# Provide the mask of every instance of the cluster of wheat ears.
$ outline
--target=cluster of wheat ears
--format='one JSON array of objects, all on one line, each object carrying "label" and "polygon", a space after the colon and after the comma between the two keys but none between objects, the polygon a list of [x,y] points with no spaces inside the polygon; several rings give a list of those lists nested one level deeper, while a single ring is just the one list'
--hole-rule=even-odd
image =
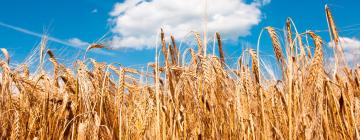
[{"label": "cluster of wheat ears", "polygon": [[[285,22],[286,44],[282,47],[276,30],[270,26],[262,29],[270,35],[275,56],[281,71],[281,79],[277,80],[265,78],[261,70],[258,50],[248,49],[240,56],[236,69],[228,68],[225,61],[220,35],[216,34],[219,53],[219,57],[206,53],[200,35],[195,32],[195,39],[198,44],[198,49],[189,48],[182,55],[179,51],[175,39],[171,36],[168,44],[163,31],[160,35],[161,43],[161,55],[157,56],[155,62],[148,64],[148,70],[144,72],[139,70],[100,63],[90,58],[91,65],[86,65],[84,61],[76,61],[73,67],[69,68],[58,62],[52,51],[46,48],[46,39],[40,45],[40,67],[47,58],[53,64],[53,72],[41,70],[31,75],[27,65],[14,68],[9,66],[10,58],[6,49],[1,49],[5,59],[0,59],[1,75],[0,86],[1,90],[0,101],[0,139],[190,139],[327,139],[360,139],[360,66],[351,67],[347,66],[333,19],[328,8],[326,7],[327,22],[329,26],[330,36],[334,44],[335,67],[331,72],[327,72],[324,67],[323,44],[322,39],[313,32],[309,31],[298,33],[290,18]],[[186,63],[181,61],[188,51],[192,59]],[[314,41],[310,44],[301,41],[306,35]],[[105,47],[98,44],[89,46],[88,50]],[[313,44],[314,48],[309,47]]]}]

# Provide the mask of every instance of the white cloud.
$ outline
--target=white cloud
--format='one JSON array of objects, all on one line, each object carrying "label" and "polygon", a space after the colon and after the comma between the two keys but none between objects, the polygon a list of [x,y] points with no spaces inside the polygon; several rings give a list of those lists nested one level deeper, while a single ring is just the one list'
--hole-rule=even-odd
[{"label": "white cloud", "polygon": [[[357,64],[359,64],[360,58],[360,40],[356,38],[341,37],[339,38],[340,42],[341,47],[342,46],[344,53],[345,58],[350,65]],[[329,42],[328,44],[331,48],[332,47],[334,46],[333,42]]]},{"label": "white cloud", "polygon": [[[115,35],[112,39],[111,43],[111,47],[116,49],[125,48],[141,49],[154,47],[155,42],[160,28],[163,28],[165,32],[173,34],[176,38],[181,39],[186,36],[186,34],[192,31],[203,32],[204,8],[204,0],[154,0],[150,1],[132,0],[126,0],[122,3],[116,3],[112,12],[110,11],[111,19],[114,23],[112,30]],[[249,4],[241,0],[208,0],[208,20],[207,24],[209,35],[211,35],[215,32],[220,32],[224,38],[235,39],[238,37],[249,35],[251,27],[258,24],[261,19],[261,14],[260,7],[265,4],[269,4],[270,0],[256,0]]]},{"label": "white cloud", "polygon": [[72,46],[81,47],[86,47],[90,44],[87,42],[83,41],[78,38],[72,38],[68,40],[68,43],[72,45]]},{"label": "white cloud", "polygon": [[130,8],[134,7],[138,4],[142,2],[142,0],[126,0],[122,3],[116,3],[114,7],[114,10],[109,14],[112,16],[117,16],[124,12]]}]

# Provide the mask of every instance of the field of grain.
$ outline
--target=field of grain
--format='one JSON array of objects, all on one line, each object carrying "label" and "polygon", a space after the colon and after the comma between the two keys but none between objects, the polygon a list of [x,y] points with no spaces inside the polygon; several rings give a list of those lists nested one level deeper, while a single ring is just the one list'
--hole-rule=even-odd
[{"label": "field of grain", "polygon": [[[263,34],[269,34],[282,79],[265,78],[260,62],[259,49],[246,49],[240,57],[236,68],[228,68],[223,48],[220,34],[216,34],[219,57],[205,52],[206,48],[198,32],[193,34],[198,45],[197,49],[190,48],[183,52],[179,51],[174,37],[167,37],[162,30],[160,36],[161,43],[158,55],[154,62],[149,62],[148,67],[145,71],[123,67],[116,64],[107,64],[85,57],[75,62],[73,66],[65,66],[57,61],[57,56],[46,47],[46,38],[40,44],[40,64],[36,73],[29,73],[29,66],[25,64],[14,68],[9,65],[11,59],[6,49],[1,49],[4,56],[0,61],[1,73],[0,86],[1,90],[0,101],[0,139],[154,139],[360,139],[360,65],[348,66],[344,56],[337,31],[330,10],[326,8],[326,16],[329,27],[330,37],[333,41],[334,62],[335,66],[331,71],[326,71],[324,62],[323,41],[315,32],[307,31],[302,33],[297,32],[290,17],[286,22],[284,45],[280,43],[279,31],[272,27],[264,27]],[[47,71],[43,66],[47,59],[53,64],[53,71]],[[92,44],[86,51],[104,48],[102,44]],[[184,56],[191,56],[191,61],[185,61]],[[309,37],[309,43],[302,39]]]}]

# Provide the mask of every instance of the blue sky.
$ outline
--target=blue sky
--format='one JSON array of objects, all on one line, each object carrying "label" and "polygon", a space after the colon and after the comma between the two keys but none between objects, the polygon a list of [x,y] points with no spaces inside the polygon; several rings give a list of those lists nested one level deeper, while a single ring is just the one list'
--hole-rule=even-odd
[{"label": "blue sky", "polygon": [[[89,57],[95,58],[99,61],[110,63],[117,62],[126,66],[139,67],[154,59],[154,51],[155,38],[151,38],[154,33],[150,32],[143,36],[130,33],[142,34],[147,27],[141,28],[137,31],[132,24],[137,24],[152,27],[162,22],[155,22],[151,24],[146,22],[154,21],[154,18],[148,17],[135,10],[128,10],[142,4],[136,3],[131,7],[124,8],[124,1],[108,0],[15,0],[2,0],[0,6],[0,40],[0,47],[8,49],[12,58],[12,62],[18,64],[22,63],[27,56],[32,53],[33,48],[39,44],[41,38],[10,28],[13,27],[24,29],[33,33],[37,33],[41,34],[45,32],[50,36],[65,42],[65,43],[72,39],[78,39],[82,41],[81,43],[91,43],[96,41],[106,34],[106,40],[116,42],[116,37],[120,38],[116,46],[116,50],[106,51],[96,51],[89,54]],[[356,42],[360,37],[360,16],[357,15],[360,11],[359,7],[360,1],[356,0],[279,0],[265,1],[257,6],[249,7],[256,2],[249,0],[242,2],[237,2],[240,6],[244,3],[247,7],[259,10],[260,14],[248,12],[244,14],[258,16],[254,21],[249,22],[246,27],[231,24],[227,25],[234,28],[227,29],[221,28],[217,29],[224,32],[225,38],[229,35],[229,39],[225,39],[225,52],[230,59],[240,56],[242,44],[248,43],[251,48],[256,44],[257,38],[261,29],[266,26],[273,26],[281,29],[283,26],[287,17],[291,17],[295,22],[299,31],[302,32],[306,30],[326,30],[318,33],[327,41],[329,41],[327,31],[326,33],[327,26],[324,9],[325,4],[328,4],[333,14],[341,36],[349,38]],[[78,48],[69,46],[58,42],[50,41],[48,47],[53,50],[59,59],[69,63],[74,60],[77,53],[83,51]],[[132,36],[136,36],[135,41],[145,39],[144,43],[151,41],[154,43],[147,47],[140,43],[134,44],[134,46],[125,46],[121,45],[126,38],[131,39]],[[270,40],[265,35],[262,40],[261,53],[265,55],[272,55],[272,50],[270,44]],[[124,16],[132,16],[131,18],[135,20],[134,15],[144,19],[141,24],[132,22],[125,20]],[[190,19],[188,15],[184,20],[178,20],[179,23],[169,23],[169,25],[178,24]],[[181,35],[181,31],[177,30],[173,33]],[[118,7],[122,13],[115,14]],[[156,5],[153,1],[147,1],[151,4]],[[238,24],[244,21],[233,21]],[[125,27],[133,28],[132,30],[128,30]],[[148,11],[157,13],[162,11]],[[183,11],[183,13],[188,13],[192,11]],[[233,20],[226,20],[229,24]],[[239,32],[232,32],[238,28]],[[152,8],[143,8],[143,10],[152,9]],[[169,19],[177,19],[179,18],[173,17]],[[121,6],[115,7],[116,3]],[[181,0],[176,1],[181,4]],[[214,15],[207,15],[211,17]]]}]

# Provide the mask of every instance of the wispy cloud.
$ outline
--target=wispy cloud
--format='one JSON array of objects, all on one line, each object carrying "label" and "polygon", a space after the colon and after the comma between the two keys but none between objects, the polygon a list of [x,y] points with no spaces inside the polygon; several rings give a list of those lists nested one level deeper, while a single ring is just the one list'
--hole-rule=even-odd
[{"label": "wispy cloud", "polygon": [[[19,32],[27,34],[33,36],[41,38],[45,35],[38,33],[37,33],[23,28],[7,24],[3,22],[0,22],[0,26],[7,28],[12,29]],[[54,42],[68,46],[79,48],[86,47],[86,45],[82,44],[80,45],[73,42],[70,41],[72,40],[66,41],[53,37],[49,36],[47,36],[47,39],[53,42]],[[88,42],[87,44],[89,44]]]},{"label": "wispy cloud", "polygon": [[[47,39],[50,41],[64,45],[68,46],[85,50],[86,48],[90,43],[83,41],[78,38],[73,38],[66,40],[64,40],[49,36],[47,36]],[[14,30],[25,34],[41,38],[45,35],[38,33],[37,33],[23,28],[15,26],[8,24],[5,23],[0,21],[0,26]],[[112,55],[112,53],[107,52],[100,50],[96,51],[93,52],[106,55]]]},{"label": "wispy cloud", "polygon": [[93,13],[95,13],[93,14],[98,13],[98,9],[94,9],[90,12]]}]

